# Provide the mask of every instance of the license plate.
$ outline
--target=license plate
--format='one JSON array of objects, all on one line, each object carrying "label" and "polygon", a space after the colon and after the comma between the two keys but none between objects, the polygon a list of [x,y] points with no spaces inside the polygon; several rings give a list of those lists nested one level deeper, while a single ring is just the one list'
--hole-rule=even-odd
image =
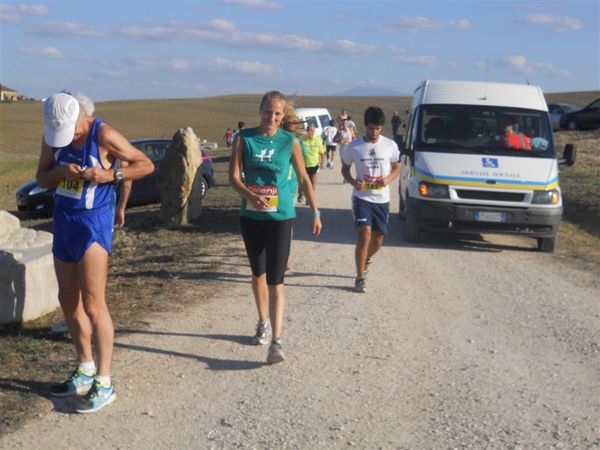
[{"label": "license plate", "polygon": [[502,212],[477,211],[476,211],[474,217],[475,221],[488,222],[506,222],[506,214]]}]

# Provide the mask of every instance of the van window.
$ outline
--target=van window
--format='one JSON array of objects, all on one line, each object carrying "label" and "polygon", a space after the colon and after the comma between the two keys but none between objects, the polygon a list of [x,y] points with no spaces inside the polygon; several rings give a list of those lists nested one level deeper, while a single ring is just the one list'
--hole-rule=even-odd
[{"label": "van window", "polygon": [[313,125],[317,128],[319,128],[319,125],[315,116],[308,116],[306,117],[305,118],[305,130],[309,125]]},{"label": "van window", "polygon": [[319,118],[319,120],[323,129],[329,126],[330,118],[328,115],[320,115]]},{"label": "van window", "polygon": [[[467,105],[424,105],[420,108],[419,133],[415,137],[420,147],[430,151],[453,152],[469,149],[477,152],[499,154],[513,153],[517,156],[530,154],[534,152],[543,157],[555,158],[555,155],[547,113],[541,111],[510,108]],[[512,138],[517,142],[513,147],[509,146]],[[508,140],[508,134],[514,135]],[[509,123],[511,128],[506,128]]]}]

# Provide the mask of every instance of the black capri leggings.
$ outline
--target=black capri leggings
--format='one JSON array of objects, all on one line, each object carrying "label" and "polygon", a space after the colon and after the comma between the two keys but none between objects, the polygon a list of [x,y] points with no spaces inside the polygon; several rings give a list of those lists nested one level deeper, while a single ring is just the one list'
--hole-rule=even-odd
[{"label": "black capri leggings", "polygon": [[240,216],[241,231],[253,275],[259,276],[266,272],[267,280],[267,285],[272,285],[283,284],[286,266],[289,257],[291,240],[292,220],[276,221],[278,220],[257,220],[242,216]]}]

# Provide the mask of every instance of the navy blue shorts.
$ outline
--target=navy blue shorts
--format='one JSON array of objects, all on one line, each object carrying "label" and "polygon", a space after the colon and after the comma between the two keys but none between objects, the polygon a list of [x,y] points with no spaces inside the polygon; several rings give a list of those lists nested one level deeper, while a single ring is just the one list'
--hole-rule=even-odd
[{"label": "navy blue shorts", "polygon": [[381,232],[384,236],[388,234],[387,226],[389,218],[389,202],[385,203],[376,203],[363,200],[354,196],[352,198],[352,208],[355,226],[355,227],[370,226],[372,230]]},{"label": "navy blue shorts", "polygon": [[112,241],[112,231],[114,223],[114,211],[107,207],[97,210],[75,211],[67,211],[55,207],[53,216],[54,220],[54,234],[52,251],[54,256],[63,262],[76,263],[80,261],[89,247],[96,242],[110,254]]}]

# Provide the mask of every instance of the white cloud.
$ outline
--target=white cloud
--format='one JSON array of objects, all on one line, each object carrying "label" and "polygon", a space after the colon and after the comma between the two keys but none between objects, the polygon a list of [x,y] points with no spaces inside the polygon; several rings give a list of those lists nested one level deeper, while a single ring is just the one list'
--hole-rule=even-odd
[{"label": "white cloud", "polygon": [[19,49],[23,53],[40,57],[51,59],[63,59],[66,55],[54,47],[48,47],[41,49],[36,49],[29,47],[23,47]]},{"label": "white cloud", "polygon": [[541,14],[532,14],[525,17],[523,21],[527,23],[544,25],[553,31],[558,32],[576,31],[581,29],[583,27],[581,21],[576,18],[568,16],[555,16],[539,13]]},{"label": "white cloud", "polygon": [[105,36],[106,32],[99,28],[73,22],[46,22],[38,27],[34,28],[32,32],[35,34],[43,36],[62,37],[92,37],[96,38]]},{"label": "white cloud", "polygon": [[539,62],[533,63],[529,62],[524,55],[514,55],[506,58],[497,65],[507,68],[512,71],[529,76],[536,74],[545,74],[554,77],[565,78],[570,76],[570,72],[566,69],[559,68],[550,63]]},{"label": "white cloud", "polygon": [[464,30],[468,29],[472,27],[472,23],[469,20],[465,19],[461,19],[456,21],[452,20],[447,23],[447,26],[453,28]]},{"label": "white cloud", "polygon": [[527,58],[523,55],[514,55],[512,56],[508,56],[505,60],[505,62],[508,67],[518,71],[522,71],[526,69],[528,67]]},{"label": "white cloud", "polygon": [[343,52],[348,53],[356,54],[357,53],[371,53],[378,50],[377,46],[366,44],[361,44],[348,40],[337,40],[335,46],[336,49]]},{"label": "white cloud", "polygon": [[224,0],[224,3],[239,6],[243,6],[262,10],[271,11],[275,11],[282,10],[283,6],[279,3],[274,1],[266,0]]},{"label": "white cloud", "polygon": [[138,67],[142,66],[149,69],[166,69],[181,72],[199,71],[204,72],[217,72],[232,71],[244,74],[263,75],[271,75],[279,73],[280,70],[272,66],[255,61],[232,61],[223,57],[218,57],[210,60],[202,59],[194,59],[176,58],[166,61],[149,58],[143,55],[133,55],[129,58],[127,66]]},{"label": "white cloud", "polygon": [[551,64],[547,63],[537,63],[532,67],[536,70],[538,70],[547,74],[561,78],[566,78],[570,76],[570,72],[566,69],[558,68]]},{"label": "white cloud", "polygon": [[376,31],[391,32],[403,32],[416,33],[423,30],[430,31],[437,31],[446,28],[454,28],[462,30],[465,30],[472,27],[471,23],[468,19],[464,19],[445,21],[441,21],[429,19],[423,16],[415,16],[411,17],[405,16],[403,17],[397,17],[392,19],[387,23],[382,24],[375,27]]},{"label": "white cloud", "polygon": [[431,68],[438,67],[440,64],[438,59],[436,56],[426,55],[417,56],[403,55],[398,55],[394,57],[394,61],[400,64],[409,65],[423,66]]},{"label": "white cloud", "polygon": [[44,16],[49,14],[48,9],[46,5],[34,4],[21,4],[18,8],[19,12],[26,14],[34,15],[39,16]]},{"label": "white cloud", "polygon": [[324,47],[323,43],[305,36],[294,34],[288,34],[245,32],[237,30],[233,22],[223,19],[215,19],[208,21],[174,21],[164,26],[150,28],[130,27],[125,27],[118,30],[119,34],[131,39],[164,40],[181,39],[179,40],[192,39],[209,41],[224,45],[242,48],[256,47],[285,50],[318,51]]},{"label": "white cloud", "polygon": [[235,26],[233,22],[223,19],[213,19],[209,21],[210,26],[211,25],[216,29],[224,31],[233,31],[235,30]]},{"label": "white cloud", "polygon": [[118,34],[133,39],[150,39],[148,40],[157,39],[159,40],[164,39],[171,39],[176,35],[176,31],[174,29],[165,27],[153,27],[149,28],[129,27],[125,27],[118,29]]},{"label": "white cloud", "polygon": [[0,22],[7,22],[16,23],[22,21],[25,16],[29,15],[40,16],[44,16],[48,14],[48,8],[44,5],[36,5],[32,4],[30,5],[22,4],[17,6],[13,6],[5,4],[0,4]]}]

